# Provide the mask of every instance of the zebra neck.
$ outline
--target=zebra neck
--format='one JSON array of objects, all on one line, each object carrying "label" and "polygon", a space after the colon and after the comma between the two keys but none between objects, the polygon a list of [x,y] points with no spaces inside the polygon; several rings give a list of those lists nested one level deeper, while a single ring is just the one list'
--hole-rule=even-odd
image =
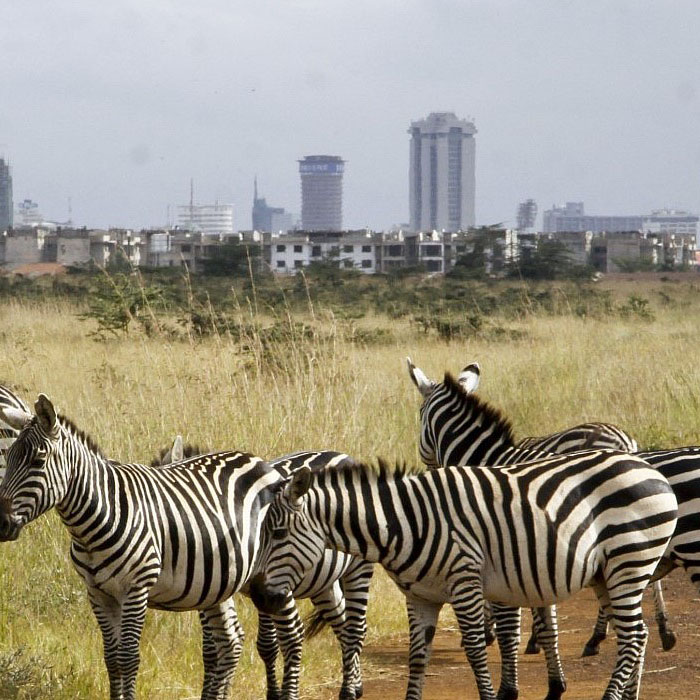
[{"label": "zebra neck", "polygon": [[73,539],[81,540],[85,531],[94,529],[95,523],[115,520],[118,516],[119,505],[123,501],[121,492],[125,489],[120,488],[121,481],[118,477],[116,465],[100,455],[89,451],[79,451],[76,459],[72,460],[67,469],[68,477],[68,486],[64,497],[55,507],[63,522],[68,528]]}]

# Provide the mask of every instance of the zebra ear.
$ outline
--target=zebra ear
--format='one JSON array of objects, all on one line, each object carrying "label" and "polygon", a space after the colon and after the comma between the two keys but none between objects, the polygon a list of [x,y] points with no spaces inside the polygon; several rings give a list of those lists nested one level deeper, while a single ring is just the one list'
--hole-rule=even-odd
[{"label": "zebra ear", "polygon": [[10,427],[16,430],[20,430],[32,419],[32,414],[13,407],[0,407],[0,419]]},{"label": "zebra ear", "polygon": [[53,405],[46,395],[40,393],[35,405],[35,413],[43,430],[47,435],[51,435],[55,432],[57,419],[56,418],[56,413]]},{"label": "zebra ear", "polygon": [[184,449],[183,440],[182,436],[178,434],[175,438],[172,446],[170,449],[169,463],[179,462],[184,459]]},{"label": "zebra ear", "polygon": [[435,382],[427,378],[427,376],[416,366],[412,362],[410,357],[406,357],[406,361],[410,377],[423,397],[427,397],[432,391],[435,386]]},{"label": "zebra ear", "polygon": [[480,368],[478,363],[471,363],[462,370],[457,379],[459,383],[467,394],[475,391],[478,387],[480,379]]},{"label": "zebra ear", "polygon": [[307,493],[311,483],[311,470],[308,466],[303,466],[294,472],[290,480],[285,489],[285,494],[292,506],[299,507],[303,498]]}]

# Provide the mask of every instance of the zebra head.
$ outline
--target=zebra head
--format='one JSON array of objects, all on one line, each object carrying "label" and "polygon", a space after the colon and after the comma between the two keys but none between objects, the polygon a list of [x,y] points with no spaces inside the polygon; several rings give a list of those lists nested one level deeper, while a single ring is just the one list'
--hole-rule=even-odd
[{"label": "zebra head", "polygon": [[[423,371],[412,363],[411,359],[406,357],[410,377],[423,397],[423,402],[420,409],[421,429],[419,448],[420,458],[427,467],[439,467],[442,463],[438,450],[438,438],[434,422],[430,417],[430,411],[429,406],[439,406],[444,402],[439,394],[443,385],[428,378]],[[456,380],[457,384],[465,394],[471,394],[478,388],[480,377],[480,367],[478,363],[470,363],[461,371]]]},{"label": "zebra head", "polygon": [[0,408],[0,418],[20,432],[17,438],[7,452],[7,470],[0,489],[0,541],[16,540],[25,524],[35,519],[62,500],[66,492],[68,481],[67,469],[55,455],[57,445],[60,439],[61,429],[54,407],[46,395],[40,394],[35,404],[35,416],[20,409]]},{"label": "zebra head", "polygon": [[289,480],[282,482],[283,486],[268,510],[265,522],[265,545],[261,560],[261,573],[251,580],[250,591],[251,597],[256,606],[264,612],[273,614],[281,609],[301,580],[323,557],[326,546],[326,536],[308,516],[308,499],[307,494],[312,482],[312,471],[304,465],[296,470]]}]

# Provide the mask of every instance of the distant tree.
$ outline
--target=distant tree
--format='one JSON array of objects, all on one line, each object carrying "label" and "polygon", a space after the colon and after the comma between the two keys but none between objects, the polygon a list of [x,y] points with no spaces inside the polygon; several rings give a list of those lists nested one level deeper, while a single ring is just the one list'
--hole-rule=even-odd
[{"label": "distant tree", "polygon": [[202,260],[202,266],[203,274],[211,276],[247,276],[251,268],[254,272],[257,268],[257,260],[260,254],[259,247],[240,243],[236,241],[230,241],[218,246],[213,246],[210,256]]},{"label": "distant tree", "polygon": [[515,262],[510,264],[508,268],[508,276],[536,280],[578,278],[590,276],[591,270],[586,266],[575,265],[572,261],[570,252],[563,242],[552,240],[540,240],[536,248],[526,254],[521,254]]}]

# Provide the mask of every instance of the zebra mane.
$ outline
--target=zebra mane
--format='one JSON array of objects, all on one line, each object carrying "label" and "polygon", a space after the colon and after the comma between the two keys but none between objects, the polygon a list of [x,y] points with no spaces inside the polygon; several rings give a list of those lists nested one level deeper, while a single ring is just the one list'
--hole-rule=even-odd
[{"label": "zebra mane", "polygon": [[[61,414],[57,414],[57,419],[61,425],[69,430],[74,437],[85,445],[90,450],[95,453],[100,457],[104,459],[108,459],[104,454],[93,438],[80,428],[69,418]],[[37,420],[36,416],[31,420],[35,421]]]},{"label": "zebra mane", "polygon": [[372,476],[382,480],[392,480],[421,474],[425,472],[425,468],[421,465],[409,465],[405,462],[390,463],[383,458],[379,457],[376,463],[352,461],[335,467],[326,468],[314,473],[317,477],[337,474],[341,478],[345,476],[350,477],[354,474],[358,474],[361,476]]},{"label": "zebra mane", "polygon": [[[183,459],[187,459],[205,454],[205,451],[198,446],[188,443],[183,446]],[[153,459],[150,464],[150,467],[155,468],[166,466],[163,461],[166,456],[170,453],[172,447],[160,448],[159,456]]]},{"label": "zebra mane", "polygon": [[473,393],[466,392],[461,384],[455,379],[451,373],[446,372],[443,381],[443,385],[449,394],[464,407],[465,413],[469,412],[473,416],[480,415],[492,430],[494,435],[499,438],[510,446],[515,446],[512,423],[501,411]]}]

